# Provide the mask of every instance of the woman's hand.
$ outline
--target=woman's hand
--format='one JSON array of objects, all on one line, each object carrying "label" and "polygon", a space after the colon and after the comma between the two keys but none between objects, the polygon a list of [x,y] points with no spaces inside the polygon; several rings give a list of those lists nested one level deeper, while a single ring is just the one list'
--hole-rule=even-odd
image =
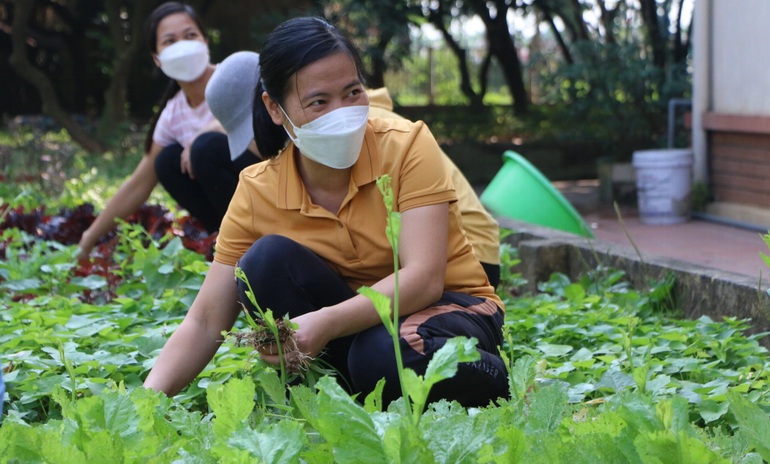
[{"label": "woman's hand", "polygon": [[82,235],[80,240],[78,244],[78,256],[77,258],[78,262],[85,261],[89,261],[90,253],[94,246],[94,241],[88,231],[85,231]]},{"label": "woman's hand", "polygon": [[[317,357],[329,342],[334,338],[329,328],[330,321],[327,313],[326,314],[323,309],[305,314],[290,320],[298,326],[294,335],[294,341],[296,344],[296,350],[304,354],[313,358]],[[277,349],[275,345],[270,345],[259,350],[260,354],[267,364],[276,365],[280,365],[280,359],[277,353]],[[285,353],[290,348],[282,345],[282,349]]]},{"label": "woman's hand", "polygon": [[155,160],[163,147],[153,142],[150,151],[143,157],[130,177],[123,183],[115,194],[107,203],[104,210],[98,215],[94,221],[82,235],[79,244],[79,259],[88,259],[90,253],[101,237],[114,228],[116,218],[124,219],[139,208],[150,196],[158,182],[154,166]]},{"label": "woman's hand", "polygon": [[180,158],[180,168],[182,173],[188,175],[191,179],[195,179],[195,177],[191,166],[190,157],[190,151],[189,147],[185,147],[182,152]]}]

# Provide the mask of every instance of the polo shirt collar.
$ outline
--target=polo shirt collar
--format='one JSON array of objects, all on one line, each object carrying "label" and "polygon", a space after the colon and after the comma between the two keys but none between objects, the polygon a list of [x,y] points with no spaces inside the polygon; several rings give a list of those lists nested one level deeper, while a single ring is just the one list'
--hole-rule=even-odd
[{"label": "polo shirt collar", "polygon": [[[279,172],[279,183],[276,201],[279,208],[288,209],[301,209],[305,190],[295,161],[293,156],[301,156],[296,151],[295,145],[291,141],[279,156],[278,166]],[[374,181],[382,175],[382,165],[380,161],[380,154],[376,145],[373,127],[368,123],[359,158],[353,166],[351,174],[353,193],[357,192],[360,187]]]}]

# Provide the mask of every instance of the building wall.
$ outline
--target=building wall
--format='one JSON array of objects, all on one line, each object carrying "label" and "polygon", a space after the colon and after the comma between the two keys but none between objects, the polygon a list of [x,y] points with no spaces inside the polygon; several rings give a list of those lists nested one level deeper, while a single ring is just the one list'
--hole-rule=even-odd
[{"label": "building wall", "polygon": [[696,159],[694,172],[696,181],[706,182],[715,202],[734,205],[770,209],[770,109],[770,48],[764,39],[770,19],[770,0],[696,0],[695,18],[693,97],[693,147]]},{"label": "building wall", "polygon": [[712,27],[711,43],[712,47],[712,112],[751,115],[770,115],[770,44],[767,38],[767,32],[770,25],[770,0],[713,0]]}]

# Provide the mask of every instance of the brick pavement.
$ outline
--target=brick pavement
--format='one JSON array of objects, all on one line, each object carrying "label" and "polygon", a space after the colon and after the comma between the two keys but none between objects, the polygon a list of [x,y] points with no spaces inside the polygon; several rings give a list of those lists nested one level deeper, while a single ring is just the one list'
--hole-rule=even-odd
[{"label": "brick pavement", "polygon": [[632,246],[632,240],[643,259],[647,255],[664,256],[721,270],[756,277],[759,282],[760,274],[763,282],[767,282],[770,269],[760,257],[760,251],[770,255],[768,248],[761,239],[760,231],[694,218],[680,224],[664,225],[650,225],[642,223],[635,205],[619,205],[620,220],[613,204],[599,202],[597,180],[567,182],[554,182],[554,184],[583,216],[599,241]]}]

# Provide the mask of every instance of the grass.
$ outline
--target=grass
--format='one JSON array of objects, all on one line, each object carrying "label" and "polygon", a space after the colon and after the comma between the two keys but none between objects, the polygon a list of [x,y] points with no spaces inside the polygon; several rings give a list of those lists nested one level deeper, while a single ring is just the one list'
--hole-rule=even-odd
[{"label": "grass", "polygon": [[[8,203],[30,209],[41,206],[73,208],[84,203],[92,203],[99,212],[126,178],[130,176],[143,155],[138,143],[139,134],[132,132],[127,134],[115,150],[101,154],[88,153],[76,145],[65,131],[47,132],[30,129],[15,131],[0,131],[0,204]],[[156,188],[149,199],[149,203],[161,203],[175,211],[176,206],[164,189]]]}]

